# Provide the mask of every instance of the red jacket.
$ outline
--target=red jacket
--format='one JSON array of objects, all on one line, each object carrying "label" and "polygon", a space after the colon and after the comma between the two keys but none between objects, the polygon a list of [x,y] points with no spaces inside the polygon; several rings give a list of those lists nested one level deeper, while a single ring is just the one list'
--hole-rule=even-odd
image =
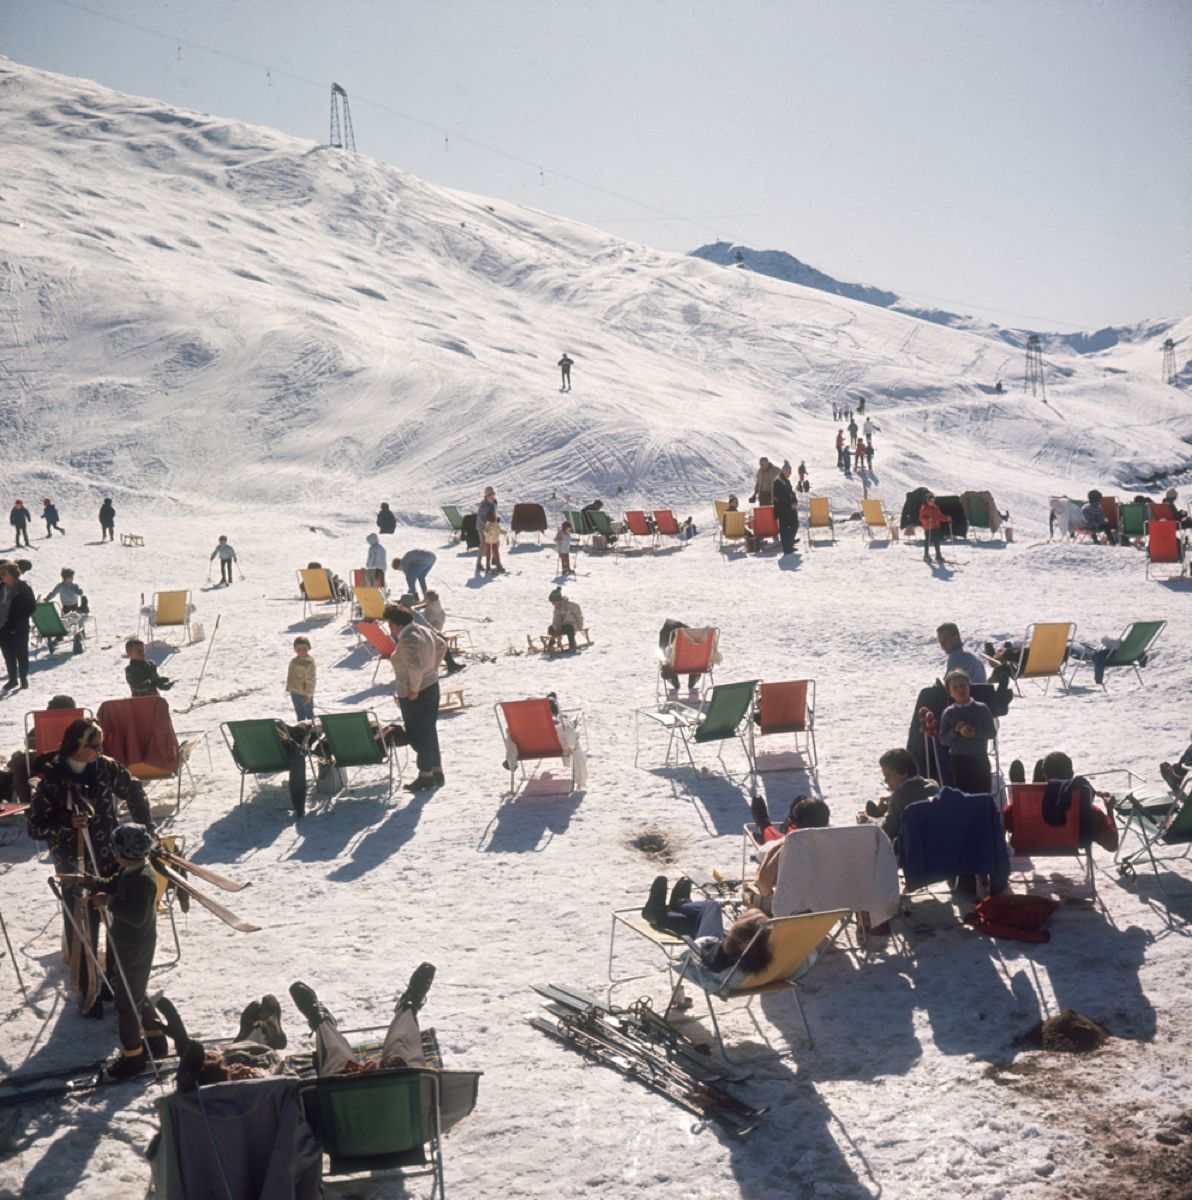
[{"label": "red jacket", "polygon": [[945,522],[950,522],[950,517],[946,516],[935,502],[931,502],[922,504],[919,511],[919,525],[926,531],[938,529]]}]

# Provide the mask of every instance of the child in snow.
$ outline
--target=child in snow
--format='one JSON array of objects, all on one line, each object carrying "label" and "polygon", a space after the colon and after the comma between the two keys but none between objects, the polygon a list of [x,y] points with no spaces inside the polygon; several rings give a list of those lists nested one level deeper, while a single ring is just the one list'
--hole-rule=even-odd
[{"label": "child in snow", "polygon": [[104,498],[99,511],[99,520],[101,527],[101,540],[114,540],[114,523],[116,511],[110,498]]},{"label": "child in snow", "polygon": [[838,469],[844,468],[845,464],[843,451],[845,443],[843,430],[838,430],[835,440],[835,446],[837,454],[837,463]]},{"label": "child in snow", "polygon": [[809,483],[805,461],[801,460],[797,469],[798,481],[796,490],[804,493],[809,492]]},{"label": "child in snow", "polygon": [[421,607],[423,615],[430,626],[441,633],[445,625],[445,614],[438,592],[433,590],[426,592]]},{"label": "child in snow", "polygon": [[286,688],[290,695],[298,721],[314,720],[314,696],[316,681],[316,664],[311,654],[311,645],[308,639],[300,636],[293,641],[295,656],[289,663],[286,682]]},{"label": "child in snow", "polygon": [[955,669],[947,673],[944,681],[945,687],[953,703],[944,709],[940,719],[938,740],[948,750],[953,785],[962,792],[973,794],[990,794],[992,789],[992,774],[988,751],[989,740],[997,735],[993,715],[984,703],[971,699],[971,679],[966,671]]},{"label": "child in snow", "polygon": [[934,495],[928,491],[920,508],[917,521],[924,531],[924,561],[930,563],[931,559],[930,551],[933,545],[935,550],[936,563],[943,563],[941,548],[942,528],[943,523],[950,522],[951,518],[945,515],[936,503]]},{"label": "child in snow", "polygon": [[133,696],[154,696],[173,687],[174,682],[159,674],[156,664],[145,657],[145,643],[136,637],[126,640],[125,649],[129,662],[125,671],[126,678]]},{"label": "child in snow", "polygon": [[497,574],[504,574],[505,570],[501,564],[499,543],[502,535],[502,529],[498,516],[493,512],[482,528],[482,543],[484,568],[490,573]]},{"label": "child in snow", "polygon": [[583,616],[580,607],[574,602],[567,599],[558,587],[550,593],[549,598],[554,610],[552,619],[547,631],[547,638],[556,641],[566,635],[570,651],[577,649],[576,632],[583,627]]},{"label": "child in snow", "polygon": [[22,499],[16,499],[10,514],[10,523],[13,527],[15,532],[15,544],[18,548],[22,544],[29,546],[28,525],[31,513],[24,507]]},{"label": "child in snow", "polygon": [[56,507],[49,498],[43,498],[43,520],[45,521],[47,530],[46,539],[51,539],[54,528],[64,535],[64,531],[59,523],[59,515]]},{"label": "child in snow", "polygon": [[565,575],[574,575],[575,573],[571,566],[570,559],[570,554],[573,532],[571,522],[564,520],[555,539],[556,547],[560,562],[560,572]]},{"label": "child in snow", "polygon": [[855,462],[858,473],[862,472],[865,468],[866,454],[867,448],[863,439],[858,438],[854,448]]},{"label": "child in snow", "polygon": [[217,556],[220,560],[221,578],[221,585],[230,586],[233,581],[232,576],[232,563],[237,560],[237,556],[226,535],[219,535],[218,542],[208,561],[214,560]]},{"label": "child in snow", "polygon": [[58,598],[63,614],[77,612],[86,614],[89,609],[87,598],[75,581],[75,572],[69,568],[62,568],[60,575],[61,581],[43,598],[43,602],[51,602]]},{"label": "child in snow", "polygon": [[385,588],[385,570],[387,554],[384,547],[381,543],[377,534],[370,533],[367,537],[368,549],[365,567],[365,585],[381,588]]}]

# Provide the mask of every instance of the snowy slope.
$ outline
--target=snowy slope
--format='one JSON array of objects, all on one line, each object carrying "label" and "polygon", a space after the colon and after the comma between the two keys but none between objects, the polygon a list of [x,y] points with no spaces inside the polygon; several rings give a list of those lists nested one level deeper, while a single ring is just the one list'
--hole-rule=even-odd
[{"label": "snowy slope", "polygon": [[[766,996],[754,1006],[762,1035],[793,1055],[754,1074],[747,1095],[771,1107],[762,1132],[734,1142],[611,1072],[586,1067],[526,1025],[536,979],[605,987],[609,909],[640,905],[655,871],[736,874],[749,793],[739,752],[696,748],[701,773],[662,767],[665,742],[644,733],[637,767],[632,709],[652,702],[657,628],[666,615],[722,628],[720,680],[816,678],[819,772],[764,774],[760,785],[776,813],[801,789],[822,792],[838,825],[881,793],[877,755],[904,740],[916,694],[941,668],[935,625],[956,618],[972,645],[1021,636],[1030,621],[1071,619],[1094,642],[1136,617],[1169,621],[1141,685],[1117,673],[1103,690],[1025,687],[1000,731],[1001,762],[1067,747],[1086,772],[1133,770],[1158,794],[1157,764],[1188,744],[1189,582],[1148,583],[1139,551],[1043,541],[1049,492],[1188,482],[1192,419],[1185,393],[1160,385],[1148,346],[1057,362],[1047,401],[988,390],[1019,356],[1002,342],[776,280],[634,246],[545,214],[438,189],[385,165],[0,61],[0,409],[9,494],[56,497],[68,535],[29,552],[39,595],[69,563],[91,598],[101,636],[80,656],[38,654],[27,691],[0,698],[0,751],[18,747],[25,713],[65,690],[90,708],[124,692],[121,650],[146,592],[192,588],[207,641],[157,646],[179,729],[207,735],[178,816],[158,787],[156,810],[194,858],[253,886],[230,899],[263,932],[240,936],[197,909],[182,921],[182,962],[153,974],[199,1035],[228,1035],[248,998],[277,992],[294,1046],[307,1038],[284,990],[303,977],[350,1026],[384,1023],[393,993],[423,958],[440,968],[425,1011],[451,1064],[484,1070],[478,1111],[447,1138],[447,1186],[453,1197],[886,1200],[1157,1196],[1154,1132],[1187,1108],[1187,902],[1121,883],[1107,854],[1095,854],[1103,908],[1082,906],[1070,862],[1046,860],[1014,884],[1063,896],[1047,946],[988,941],[962,928],[943,902],[919,900],[917,929],[872,956],[828,951],[804,989],[815,1048],[801,1047],[790,999]],[[387,800],[373,773],[296,825],[275,779],[238,806],[239,778],[220,736],[221,721],[290,713],[282,682],[296,632],[313,639],[320,708],[395,710],[345,618],[303,620],[293,569],[316,557],[344,575],[361,564],[376,502],[386,498],[404,523],[387,550],[424,546],[440,556],[431,579],[476,651],[463,677],[472,707],[441,722],[446,787]],[[595,645],[551,662],[519,652],[548,619],[555,556],[532,541],[506,553],[510,576],[478,580],[434,511],[443,499],[473,504],[492,481],[504,506],[567,491],[671,503],[705,530],[686,550],[582,560],[570,592],[582,605]],[[0,1195],[115,1200],[144,1194],[154,1091],[134,1084],[89,1101],[0,1110]],[[0,959],[3,1073],[89,1061],[113,1049],[113,1025],[83,1021],[66,995],[44,853],[23,837],[0,849],[0,905],[31,995],[23,1005],[7,958]],[[1017,541],[955,545],[943,570],[923,566],[919,544],[866,545],[853,521],[862,485],[833,469],[831,401],[864,392],[881,430],[871,492],[896,509],[907,486],[986,486],[1014,513]],[[748,489],[757,453],[805,461],[838,518],[838,540],[789,558],[719,553],[707,531],[712,496]],[[492,705],[550,691],[583,712],[591,751],[586,791],[562,797],[558,765],[509,800]],[[1036,1021],[1070,1005],[1107,1024],[1115,1039],[1089,1060],[1024,1050],[1020,1038]],[[666,973],[644,945],[619,952],[618,967],[653,972],[617,994],[665,1000]],[[144,549],[97,544],[93,515],[102,494],[116,497],[118,530],[143,534]],[[221,532],[238,548],[244,576],[226,591],[209,585],[208,556]],[[674,850],[664,867],[630,846],[644,830],[660,830]],[[574,393],[560,397],[554,363],[563,348],[576,359]],[[737,1011],[725,1031],[751,1047],[760,1033]],[[350,1191],[377,1197],[428,1194],[389,1183]]]}]

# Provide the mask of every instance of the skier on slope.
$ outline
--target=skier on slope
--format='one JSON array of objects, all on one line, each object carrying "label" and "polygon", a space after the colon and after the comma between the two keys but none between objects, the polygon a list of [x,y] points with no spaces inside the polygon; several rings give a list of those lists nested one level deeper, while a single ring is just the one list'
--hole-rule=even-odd
[{"label": "skier on slope", "polygon": [[561,390],[567,391],[571,390],[570,372],[573,361],[565,351],[557,364],[561,371],[562,383]]},{"label": "skier on slope", "polygon": [[396,517],[387,502],[382,502],[375,519],[380,535],[392,535],[396,530]]},{"label": "skier on slope", "polygon": [[230,544],[226,535],[220,535],[216,547],[210,556],[209,561],[219,558],[221,573],[221,586],[229,586],[233,583],[232,570],[232,564],[238,560],[235,550]]},{"label": "skier on slope", "polygon": [[58,510],[49,498],[43,498],[43,519],[47,527],[46,539],[49,540],[52,536],[52,532],[56,529],[61,535],[65,532],[60,525]]}]

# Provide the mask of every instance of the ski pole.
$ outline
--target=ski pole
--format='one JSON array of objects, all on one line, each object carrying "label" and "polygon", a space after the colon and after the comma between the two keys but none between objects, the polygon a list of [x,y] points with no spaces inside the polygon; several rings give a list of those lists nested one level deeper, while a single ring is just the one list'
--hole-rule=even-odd
[{"label": "ski pole", "polygon": [[207,666],[213,644],[217,634],[222,614],[218,614],[208,646],[204,661],[192,700],[188,710],[193,707],[198,695]]},{"label": "ski pole", "polygon": [[29,998],[20,970],[16,955],[9,936],[2,912],[0,912],[0,930],[2,930],[4,939],[17,976],[19,987],[27,1003],[29,1002]]},{"label": "ski pole", "polygon": [[235,560],[237,572],[239,577],[242,582],[244,581],[244,576],[242,571],[239,565],[238,559]]},{"label": "ski pole", "polygon": [[212,576],[212,562],[213,561],[209,560],[208,573],[207,578],[207,582],[210,583]]}]

